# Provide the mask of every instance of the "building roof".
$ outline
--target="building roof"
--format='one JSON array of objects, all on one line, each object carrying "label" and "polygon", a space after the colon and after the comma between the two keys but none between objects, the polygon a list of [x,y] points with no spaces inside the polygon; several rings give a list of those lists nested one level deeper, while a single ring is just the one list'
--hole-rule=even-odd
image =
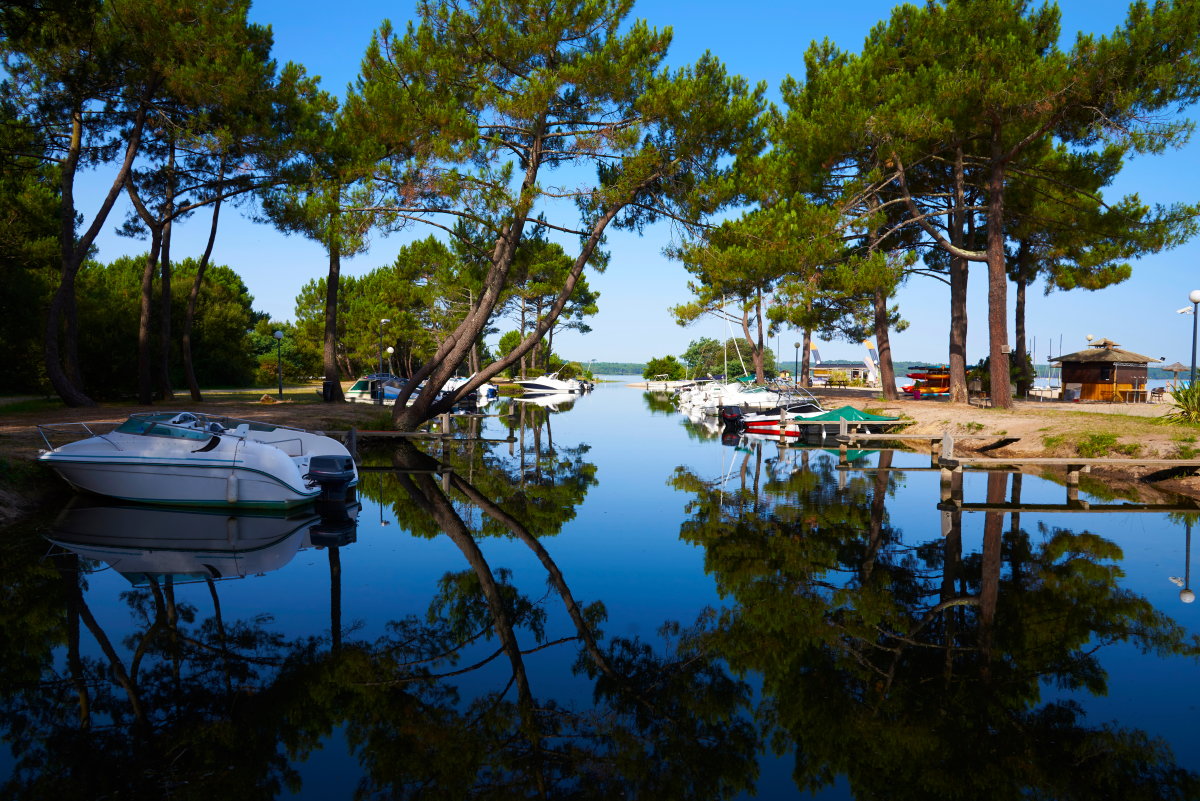
[{"label": "building roof", "polygon": [[1137,363],[1146,364],[1162,360],[1146,356],[1122,349],[1116,343],[1106,339],[1101,339],[1092,346],[1082,351],[1050,358],[1049,361],[1053,361],[1073,363]]}]

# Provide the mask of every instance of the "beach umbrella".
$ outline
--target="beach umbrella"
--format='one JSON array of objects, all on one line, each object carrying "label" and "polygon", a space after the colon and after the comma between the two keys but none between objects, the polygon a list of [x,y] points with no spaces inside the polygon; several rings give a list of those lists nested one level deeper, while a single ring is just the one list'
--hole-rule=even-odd
[{"label": "beach umbrella", "polygon": [[1178,362],[1159,368],[1167,372],[1171,372],[1174,376],[1172,383],[1174,388],[1177,381],[1179,373],[1189,371],[1190,367],[1184,365]]}]

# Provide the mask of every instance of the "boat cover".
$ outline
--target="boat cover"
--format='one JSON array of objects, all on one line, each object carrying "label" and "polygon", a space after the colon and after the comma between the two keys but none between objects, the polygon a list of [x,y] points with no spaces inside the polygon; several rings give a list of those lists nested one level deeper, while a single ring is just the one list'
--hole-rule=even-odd
[{"label": "boat cover", "polygon": [[804,418],[800,421],[805,423],[818,422],[836,422],[844,419],[848,421],[887,422],[896,422],[900,418],[880,416],[864,412],[849,406],[846,406],[817,415]]}]

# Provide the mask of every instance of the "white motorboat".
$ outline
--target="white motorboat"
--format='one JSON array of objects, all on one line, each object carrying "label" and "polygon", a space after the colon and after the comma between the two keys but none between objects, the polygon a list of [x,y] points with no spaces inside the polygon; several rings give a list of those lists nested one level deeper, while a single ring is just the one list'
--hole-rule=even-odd
[{"label": "white motorboat", "polygon": [[826,411],[818,400],[801,387],[790,390],[788,402],[775,408],[756,413],[742,415],[740,422],[749,431],[763,433],[780,433],[780,423],[782,418],[785,431],[790,423],[824,414]]},{"label": "white motorboat", "polygon": [[558,372],[536,378],[528,379],[514,379],[514,383],[518,384],[526,394],[558,394],[562,393],[575,394],[579,392],[578,383],[570,380],[563,380],[558,378]]},{"label": "white motorboat", "polygon": [[[344,394],[346,400],[352,402],[374,403],[378,397],[377,393],[381,390],[383,384],[387,382],[404,381],[404,379],[389,373],[377,373],[364,376],[356,381]],[[394,404],[395,392],[391,400]]]},{"label": "white motorboat", "polygon": [[[294,514],[241,511],[236,515],[210,510],[188,510],[134,505],[104,500],[75,498],[52,524],[47,539],[84,557],[107,563],[136,586],[147,584],[147,577],[170,577],[174,583],[200,580],[238,578],[277,570],[288,564],[299,550],[315,545],[332,544],[322,539],[332,523],[353,528],[360,506],[356,503],[348,505],[335,520],[320,516],[309,506]],[[336,544],[348,544],[354,536],[342,536]]]},{"label": "white motorboat", "polygon": [[54,447],[46,434],[80,433],[51,426],[37,426],[50,449],[39,452],[38,461],[52,468],[74,488],[118,499],[158,504],[224,506],[252,508],[286,508],[320,499],[340,501],[359,478],[353,460],[343,444],[319,432],[188,412],[137,413],[109,433],[99,435],[82,425],[89,438]]}]

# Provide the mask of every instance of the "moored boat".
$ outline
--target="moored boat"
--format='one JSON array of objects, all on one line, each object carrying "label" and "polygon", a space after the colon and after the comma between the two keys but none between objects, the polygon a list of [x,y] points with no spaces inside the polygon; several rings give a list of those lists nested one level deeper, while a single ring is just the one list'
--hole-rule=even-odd
[{"label": "moored boat", "polygon": [[40,451],[37,461],[53,469],[74,488],[104,496],[143,503],[258,508],[286,508],[320,499],[336,500],[358,481],[357,469],[345,446],[322,433],[253,421],[183,412],[136,413],[108,434],[96,434],[83,425],[88,438],[58,446],[51,444],[46,434],[80,433],[51,426],[38,426],[49,449]]}]

